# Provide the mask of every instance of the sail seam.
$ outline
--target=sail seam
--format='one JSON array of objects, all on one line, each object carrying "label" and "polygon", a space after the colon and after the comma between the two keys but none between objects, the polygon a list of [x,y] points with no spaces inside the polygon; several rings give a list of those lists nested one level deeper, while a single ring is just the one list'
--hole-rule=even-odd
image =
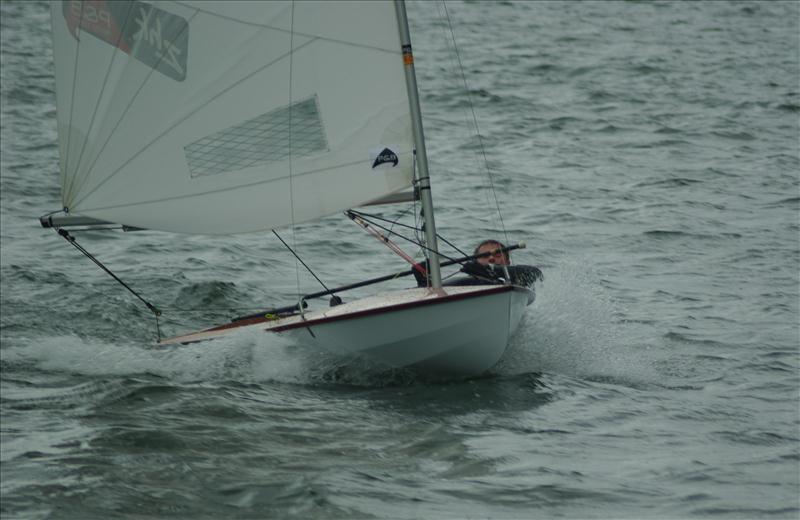
[{"label": "sail seam", "polygon": [[[70,143],[72,136],[72,122],[74,113],[77,76],[78,67],[81,45],[80,39],[83,35],[82,25],[80,23],[76,29],[77,39],[72,82],[72,89],[70,101],[70,112],[68,120],[64,162],[64,178],[62,182],[62,198],[65,208],[70,197],[74,179],[69,182],[69,187],[67,187],[67,171],[69,171]],[[80,19],[83,20],[83,2],[81,2],[80,9]]]},{"label": "sail seam", "polygon": [[[119,49],[119,44],[124,34],[133,11],[133,4],[131,4],[123,26],[119,33],[118,38],[114,46],[114,50],[111,56],[104,78],[103,83],[97,98],[90,122],[87,129],[78,159],[76,163],[76,169],[80,167],[81,161],[92,131],[97,113],[100,105],[99,101],[103,98],[110,74],[112,68]],[[84,173],[79,180],[77,174],[74,178],[71,187],[75,185],[80,186],[87,176],[87,172]]]}]

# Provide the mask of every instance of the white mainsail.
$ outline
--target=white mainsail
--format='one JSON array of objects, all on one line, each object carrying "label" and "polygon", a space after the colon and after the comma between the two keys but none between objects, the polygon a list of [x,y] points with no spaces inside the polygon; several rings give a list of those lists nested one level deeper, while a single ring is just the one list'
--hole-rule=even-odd
[{"label": "white mainsail", "polygon": [[52,15],[63,205],[69,212],[136,227],[187,233],[233,233],[269,229],[334,213],[409,187],[413,176],[413,141],[395,6],[387,1],[152,2],[72,0],[52,3]]}]

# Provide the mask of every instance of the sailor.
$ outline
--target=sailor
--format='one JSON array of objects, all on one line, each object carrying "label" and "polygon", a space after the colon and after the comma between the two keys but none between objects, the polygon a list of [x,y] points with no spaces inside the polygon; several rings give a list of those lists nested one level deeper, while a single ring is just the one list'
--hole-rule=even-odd
[{"label": "sailor", "polygon": [[[449,280],[443,285],[480,285],[488,283],[505,283],[509,276],[512,283],[528,287],[532,286],[535,281],[544,279],[541,270],[536,267],[520,265],[511,266],[510,253],[500,241],[489,239],[478,244],[473,251],[474,256],[482,254],[487,255],[462,263],[460,271],[469,276]],[[427,267],[427,262],[415,265],[412,271],[419,287],[426,287],[428,283],[427,275],[421,270]]]},{"label": "sailor", "polygon": [[474,250],[473,255],[477,255],[491,252],[492,254],[477,258],[477,262],[482,265],[486,265],[490,264],[497,265],[510,265],[510,252],[506,251],[503,251],[504,245],[497,240],[489,239],[480,243]]},{"label": "sailor", "polygon": [[[463,265],[460,271],[471,276],[473,282],[477,280],[481,283],[488,281],[502,281],[509,277],[512,283],[528,287],[532,286],[535,281],[544,279],[540,269],[534,266],[518,265],[511,266],[510,253],[500,241],[489,239],[480,243],[473,251],[473,255],[487,254]],[[461,285],[467,285],[463,281]]]}]

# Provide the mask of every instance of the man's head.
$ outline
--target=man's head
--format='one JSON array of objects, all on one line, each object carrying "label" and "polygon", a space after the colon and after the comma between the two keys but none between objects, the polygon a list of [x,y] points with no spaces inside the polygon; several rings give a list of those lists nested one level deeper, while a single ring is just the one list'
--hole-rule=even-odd
[{"label": "man's head", "polygon": [[504,252],[500,250],[505,247],[500,241],[490,239],[482,242],[476,247],[473,254],[477,255],[483,253],[487,253],[491,252],[492,254],[477,258],[477,261],[481,264],[485,265],[489,264],[502,265],[510,265],[510,259],[509,252]]}]

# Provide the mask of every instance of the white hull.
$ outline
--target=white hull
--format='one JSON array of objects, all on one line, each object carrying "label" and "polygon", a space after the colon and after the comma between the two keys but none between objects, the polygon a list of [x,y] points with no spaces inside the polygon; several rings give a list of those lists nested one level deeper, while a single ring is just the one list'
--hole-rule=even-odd
[{"label": "white hull", "polygon": [[526,305],[533,299],[530,289],[510,286],[487,285],[483,286],[447,287],[438,292],[427,289],[411,289],[365,298],[320,311],[305,313],[304,317],[296,316],[274,320],[259,318],[165,340],[161,344],[189,343],[221,337],[238,330],[254,328],[289,336],[302,344],[310,344],[335,354],[349,357],[359,356],[385,366],[397,368],[409,367],[420,371],[440,374],[469,375],[479,374],[495,365],[504,353],[510,338],[518,327]]}]

